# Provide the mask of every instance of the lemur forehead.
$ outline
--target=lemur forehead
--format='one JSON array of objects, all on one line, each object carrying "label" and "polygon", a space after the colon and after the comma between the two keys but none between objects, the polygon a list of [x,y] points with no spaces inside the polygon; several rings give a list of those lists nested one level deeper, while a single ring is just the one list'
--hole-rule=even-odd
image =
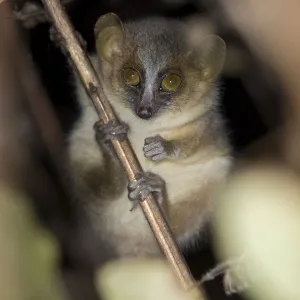
[{"label": "lemur forehead", "polygon": [[167,67],[168,63],[183,52],[183,46],[182,25],[180,22],[163,18],[151,18],[127,23],[125,28],[127,37],[132,45],[137,51],[136,55],[139,61],[142,65],[146,73],[146,76],[156,76],[159,71]]}]

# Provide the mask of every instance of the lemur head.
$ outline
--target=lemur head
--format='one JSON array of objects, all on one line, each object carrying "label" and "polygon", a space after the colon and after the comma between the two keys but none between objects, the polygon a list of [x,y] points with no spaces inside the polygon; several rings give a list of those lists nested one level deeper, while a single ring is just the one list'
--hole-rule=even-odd
[{"label": "lemur head", "polygon": [[154,118],[165,109],[180,111],[187,107],[191,107],[200,102],[203,95],[209,89],[222,69],[225,57],[226,48],[225,44],[221,38],[213,35],[205,38],[199,47],[191,44],[187,37],[187,29],[181,22],[163,18],[154,18],[131,22],[123,24],[116,14],[111,13],[100,17],[95,26],[96,46],[100,64],[100,72],[105,84],[109,85],[112,92],[141,118],[146,120]]}]

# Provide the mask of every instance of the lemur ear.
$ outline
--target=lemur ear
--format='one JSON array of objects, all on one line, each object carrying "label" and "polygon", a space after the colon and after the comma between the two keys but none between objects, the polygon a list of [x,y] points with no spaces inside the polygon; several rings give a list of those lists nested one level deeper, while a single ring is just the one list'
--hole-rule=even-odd
[{"label": "lemur ear", "polygon": [[205,38],[201,41],[201,46],[197,47],[193,52],[193,60],[197,67],[201,68],[202,74],[202,80],[214,80],[221,72],[225,61],[226,55],[226,45],[222,38],[216,35],[210,35]]},{"label": "lemur ear", "polygon": [[96,23],[94,30],[96,41],[96,47],[99,57],[111,63],[114,55],[121,53],[121,50],[124,39],[124,33],[122,21],[120,19],[116,14],[112,13],[108,13],[100,17]]}]

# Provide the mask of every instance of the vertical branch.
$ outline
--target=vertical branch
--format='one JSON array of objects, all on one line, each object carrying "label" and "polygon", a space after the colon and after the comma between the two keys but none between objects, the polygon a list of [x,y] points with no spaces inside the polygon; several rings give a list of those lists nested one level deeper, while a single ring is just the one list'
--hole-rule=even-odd
[{"label": "vertical branch", "polygon": [[[65,11],[58,0],[42,0],[45,6],[63,40],[65,47],[68,51],[72,60],[91,99],[100,118],[106,123],[112,120],[116,120],[116,117],[104,93],[98,78],[87,56],[77,40],[74,30]],[[183,287],[187,290],[195,287],[194,280],[179,249],[175,242],[170,229],[164,217],[160,208],[151,194],[144,201],[140,201],[140,205],[162,250],[181,282]],[[118,157],[130,181],[134,180],[137,174],[143,171],[127,138],[125,141],[112,141],[113,146]],[[196,299],[203,299],[201,292],[197,288]]]}]

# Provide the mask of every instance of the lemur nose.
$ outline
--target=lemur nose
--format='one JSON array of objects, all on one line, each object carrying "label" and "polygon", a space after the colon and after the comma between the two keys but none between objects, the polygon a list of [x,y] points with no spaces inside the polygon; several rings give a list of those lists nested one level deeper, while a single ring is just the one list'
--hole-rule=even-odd
[{"label": "lemur nose", "polygon": [[147,119],[151,118],[152,114],[153,114],[152,109],[151,107],[145,107],[141,106],[138,110],[137,114],[138,114],[139,117],[143,119]]}]

